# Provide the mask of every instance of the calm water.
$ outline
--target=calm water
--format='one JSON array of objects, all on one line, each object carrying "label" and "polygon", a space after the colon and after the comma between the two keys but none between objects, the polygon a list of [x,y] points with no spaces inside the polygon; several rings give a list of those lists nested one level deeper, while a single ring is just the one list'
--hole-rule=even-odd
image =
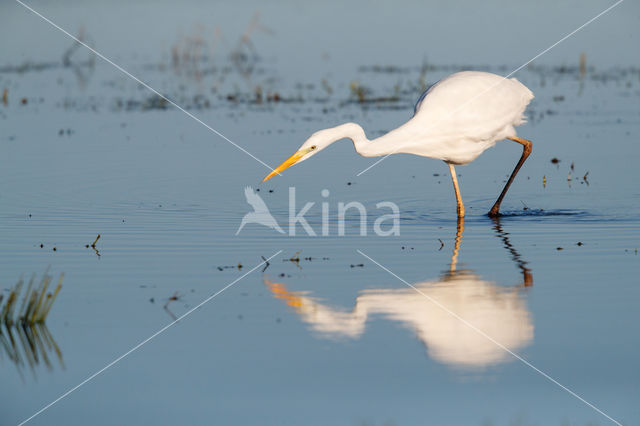
[{"label": "calm water", "polygon": [[[469,166],[457,168],[468,217],[458,224],[448,169],[442,162],[404,155],[392,156],[357,178],[373,160],[356,156],[350,143],[341,143],[262,185],[266,168],[104,62],[73,46],[68,38],[16,3],[0,4],[0,91],[7,89],[7,104],[0,104],[0,283],[4,294],[22,276],[65,273],[64,286],[34,347],[16,331],[0,333],[0,424],[17,424],[158,330],[276,253],[267,268],[259,267],[198,310],[31,421],[35,424],[413,425],[424,424],[520,425],[539,424],[609,424],[607,419],[477,332],[483,332],[625,425],[640,425],[639,301],[640,191],[637,187],[640,126],[639,7],[629,1],[515,75],[537,95],[518,134],[533,141],[534,150],[502,205],[506,216],[496,222],[484,216],[521,153],[516,144],[500,143]],[[298,5],[286,2],[261,10],[258,4],[120,4],[32,3],[45,15],[160,90],[272,167],[284,160],[315,130],[347,121],[359,122],[372,138],[406,121],[422,88],[459,69],[483,69],[504,75],[608,6],[605,2],[515,5],[494,1],[475,11],[473,4],[441,5]],[[235,235],[242,218],[250,209],[243,192],[248,184],[257,189],[280,225],[288,223],[289,187],[296,187],[296,208],[315,202],[305,217],[318,234],[323,226],[322,201],[329,204],[328,236],[309,237],[299,226],[295,238],[252,223]],[[400,236],[380,237],[372,232],[375,219],[389,211],[375,208],[380,201],[394,201],[400,208]],[[338,202],[361,201],[369,211],[366,236],[360,236],[358,215],[347,216],[345,236],[338,236]],[[515,31],[539,24],[545,31]],[[585,53],[585,73],[580,71],[580,53]],[[88,247],[100,233],[96,251]],[[252,43],[240,43],[244,31]]]}]

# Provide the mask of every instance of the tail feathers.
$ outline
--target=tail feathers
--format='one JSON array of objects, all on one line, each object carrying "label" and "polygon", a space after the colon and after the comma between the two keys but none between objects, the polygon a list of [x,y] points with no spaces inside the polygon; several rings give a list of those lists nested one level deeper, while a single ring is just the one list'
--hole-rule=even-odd
[{"label": "tail feathers", "polygon": [[526,103],[525,105],[527,104],[535,97],[532,91],[518,80],[515,78],[511,78],[510,80],[517,84],[522,90],[522,95],[523,99]]}]

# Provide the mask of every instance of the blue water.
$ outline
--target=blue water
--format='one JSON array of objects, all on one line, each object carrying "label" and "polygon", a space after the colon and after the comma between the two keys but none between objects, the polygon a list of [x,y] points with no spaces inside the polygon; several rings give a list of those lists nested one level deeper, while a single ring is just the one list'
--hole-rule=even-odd
[{"label": "blue water", "polygon": [[[0,104],[0,281],[4,295],[22,276],[65,273],[64,285],[45,324],[61,355],[50,344],[35,350],[3,329],[6,344],[0,350],[0,424],[17,424],[218,291],[257,267],[215,298],[33,419],[29,424],[303,424],[307,425],[520,424],[610,424],[608,419],[509,353],[502,345],[624,425],[640,425],[637,322],[640,197],[637,168],[640,100],[638,5],[627,1],[515,75],[536,94],[519,135],[533,141],[534,149],[502,205],[505,216],[496,222],[485,216],[521,153],[518,145],[502,141],[471,164],[457,169],[467,212],[463,228],[455,219],[455,202],[447,166],[439,161],[397,154],[357,177],[373,160],[356,156],[350,143],[340,143],[261,185],[268,169],[175,108],[162,104],[146,89],[82,48],[71,52],[69,67],[61,60],[71,41],[17,3],[0,4],[0,90],[8,89],[7,104]],[[592,0],[585,3],[490,4],[291,4],[157,3],[28,3],[75,35],[84,27],[83,37],[102,52],[269,165],[281,164],[315,130],[348,121],[360,123],[371,138],[407,121],[422,88],[459,69],[482,69],[505,75],[609,5]],[[287,234],[251,223],[236,236],[242,217],[249,211],[244,187],[253,186]],[[374,220],[389,212],[375,207],[378,202],[392,201],[400,208],[399,235],[383,237],[374,234]],[[288,234],[289,187],[296,187],[296,210],[312,201],[306,220],[319,236],[311,237],[298,225],[296,237]],[[359,235],[359,216],[352,210],[345,220],[346,236],[339,236],[338,203],[361,202],[369,212],[365,236]],[[261,14],[249,34],[251,45],[237,43],[258,9]],[[580,73],[580,53],[585,53],[585,74]],[[365,89],[364,103],[352,87]],[[266,269],[259,263],[276,254]],[[329,235],[321,236],[326,215]],[[100,235],[95,251],[88,246]]]}]

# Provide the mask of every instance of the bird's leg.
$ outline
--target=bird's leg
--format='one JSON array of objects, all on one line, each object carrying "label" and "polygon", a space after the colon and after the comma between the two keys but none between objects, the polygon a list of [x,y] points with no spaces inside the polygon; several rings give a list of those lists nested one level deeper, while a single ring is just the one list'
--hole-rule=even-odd
[{"label": "bird's leg", "polygon": [[493,206],[489,212],[487,216],[494,217],[499,216],[499,211],[501,203],[508,190],[516,175],[530,154],[532,150],[532,142],[528,140],[517,137],[509,137],[507,138],[523,145],[523,152],[521,157],[519,161],[515,167],[510,177],[501,193]]},{"label": "bird's leg", "polygon": [[454,247],[451,259],[450,268],[450,274],[454,274],[456,271],[456,267],[462,238],[464,230],[464,217],[459,216],[457,220],[457,230],[455,240]]},{"label": "bird's leg", "polygon": [[457,214],[459,218],[465,217],[465,209],[462,200],[458,184],[456,173],[453,164],[449,163],[449,166],[453,184],[455,192],[457,204]]},{"label": "bird's leg", "polygon": [[514,260],[518,267],[522,271],[523,277],[523,287],[529,287],[533,285],[533,278],[531,269],[526,266],[527,262],[521,258],[520,254],[511,243],[508,236],[509,234],[503,230],[500,221],[499,217],[492,218],[494,225],[494,230],[496,231],[497,235],[503,242],[505,248],[510,251],[512,259]]}]

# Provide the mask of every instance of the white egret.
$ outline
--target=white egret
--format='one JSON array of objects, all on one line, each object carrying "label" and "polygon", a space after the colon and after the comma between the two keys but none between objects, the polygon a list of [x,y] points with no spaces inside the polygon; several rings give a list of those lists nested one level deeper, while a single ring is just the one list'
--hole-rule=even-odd
[{"label": "white egret", "polygon": [[[372,327],[374,317],[394,322],[413,331],[418,339],[424,344],[430,357],[451,366],[463,368],[481,368],[511,360],[509,353],[450,313],[453,312],[513,351],[526,347],[534,338],[534,326],[532,317],[521,294],[521,288],[504,287],[483,279],[471,271],[466,270],[446,277],[412,283],[413,288],[388,288],[361,290],[351,308],[333,306],[307,292],[288,290],[285,283],[272,281],[265,277],[264,282],[275,297],[282,300],[290,306],[318,337],[333,339],[360,339],[368,326]],[[430,298],[447,307],[448,312],[429,302]]]},{"label": "white egret", "polygon": [[[430,357],[452,366],[463,368],[482,368],[509,360],[511,355],[503,347],[516,351],[530,344],[534,336],[534,326],[532,317],[522,296],[522,289],[533,285],[533,276],[496,221],[496,231],[522,271],[523,277],[515,286],[505,287],[483,279],[470,269],[457,270],[457,263],[464,230],[464,218],[459,218],[449,270],[444,276],[411,284],[411,288],[382,288],[360,290],[351,309],[333,306],[305,291],[290,291],[285,283],[271,281],[266,276],[262,279],[274,297],[283,301],[292,308],[309,327],[321,337],[358,339],[363,335],[368,324],[372,327],[372,318],[382,318],[398,323],[412,330],[425,346]],[[484,333],[493,337],[489,340]],[[430,302],[437,301],[440,306]]]},{"label": "white egret", "polygon": [[421,95],[415,107],[414,116],[403,125],[374,140],[368,140],[362,127],[354,123],[348,123],[316,132],[289,158],[264,178],[263,182],[296,163],[300,163],[341,139],[351,139],[358,154],[366,157],[383,156],[398,153],[406,153],[443,160],[449,165],[457,202],[458,217],[464,217],[464,206],[461,197],[454,166],[468,164],[499,140],[508,139],[523,145],[523,153],[499,197],[488,214],[493,217],[498,216],[501,203],[513,180],[532,150],[531,141],[517,137],[515,127],[525,122],[524,111],[534,95],[528,88],[514,78],[509,79],[487,72],[464,71],[453,74],[441,80]]}]

